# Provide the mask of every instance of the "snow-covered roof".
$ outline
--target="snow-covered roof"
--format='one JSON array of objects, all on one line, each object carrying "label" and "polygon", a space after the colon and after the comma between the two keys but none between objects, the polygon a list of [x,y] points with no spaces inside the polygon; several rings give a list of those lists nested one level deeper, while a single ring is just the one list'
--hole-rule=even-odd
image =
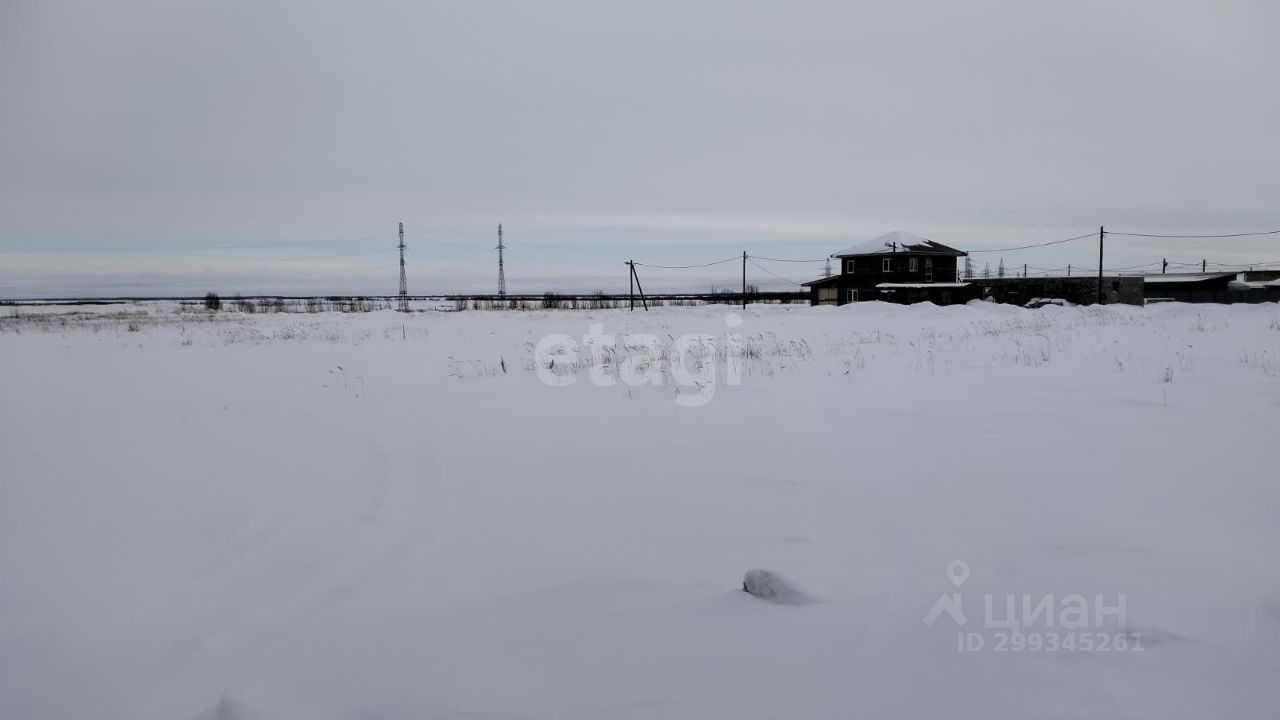
[{"label": "snow-covered roof", "polygon": [[1269,282],[1250,282],[1238,280],[1233,280],[1228,283],[1228,290],[1266,290],[1269,286],[1273,287],[1280,286],[1276,281]]},{"label": "snow-covered roof", "polygon": [[1163,274],[1147,275],[1143,277],[1145,283],[1181,283],[1198,282],[1217,279],[1234,276],[1236,273],[1179,273],[1177,274]]},{"label": "snow-covered roof", "polygon": [[951,289],[967,287],[970,283],[882,283],[875,286],[878,289],[921,289],[936,288]]},{"label": "snow-covered roof", "polygon": [[843,257],[857,255],[882,254],[890,254],[896,251],[901,252],[924,252],[954,255],[965,255],[961,251],[905,231],[891,231],[873,239],[861,242],[833,254],[833,257]]},{"label": "snow-covered roof", "polygon": [[825,284],[837,284],[842,278],[842,276],[838,274],[833,274],[833,275],[801,283],[804,286],[815,286]]}]

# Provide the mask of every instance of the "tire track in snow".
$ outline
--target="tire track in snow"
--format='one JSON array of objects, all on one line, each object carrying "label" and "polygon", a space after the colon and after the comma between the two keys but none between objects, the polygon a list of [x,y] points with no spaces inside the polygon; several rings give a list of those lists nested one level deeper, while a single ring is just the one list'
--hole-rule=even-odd
[{"label": "tire track in snow", "polygon": [[349,557],[324,590],[317,594],[315,602],[298,609],[302,612],[318,613],[344,600],[370,578],[400,562],[417,547],[431,540],[449,496],[441,477],[433,448],[422,449],[422,439],[397,444],[401,448],[419,448],[414,451],[389,452],[381,442],[370,442],[367,449],[378,469],[380,491],[375,508],[361,517],[362,522],[370,527],[371,532],[357,539],[356,546],[345,555]]}]

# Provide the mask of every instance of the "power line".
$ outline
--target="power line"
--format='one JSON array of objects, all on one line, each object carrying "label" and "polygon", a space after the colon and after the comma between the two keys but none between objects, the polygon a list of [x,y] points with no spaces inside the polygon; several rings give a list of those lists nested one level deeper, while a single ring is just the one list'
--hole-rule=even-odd
[{"label": "power line", "polygon": [[1065,243],[1092,237],[1096,237],[1096,233],[1091,232],[1086,234],[1070,238],[1035,244],[1005,248],[976,250],[971,250],[967,252],[970,254],[1000,252],[1008,252],[1032,248],[1042,247]]},{"label": "power line", "polygon": [[803,287],[803,283],[795,281],[777,274],[771,271],[758,263],[756,263],[753,257],[748,256],[748,260],[756,267],[766,273],[780,280]]},{"label": "power line", "polygon": [[1105,271],[1119,271],[1130,270],[1160,265],[1162,261],[1155,261],[1153,262],[1131,266],[1115,268],[1104,268]]},{"label": "power line", "polygon": [[[779,262],[823,262],[827,260],[791,260],[748,255],[748,260],[760,270],[778,279],[797,285],[804,284],[780,275],[755,261],[760,260]],[[709,267],[735,261],[742,258],[736,257],[708,263],[680,266],[655,265],[636,262],[635,266],[663,269],[687,269]],[[1078,268],[1083,271],[1087,269],[1087,264],[1071,264],[1073,265],[1053,268],[1027,265],[1027,269],[1045,273],[1063,272],[1073,268]],[[1141,269],[1160,265],[1162,261],[1154,261],[1146,263],[1120,267],[1105,267],[1104,272],[1118,272]],[[1230,265],[1215,263],[1208,264],[1228,267],[1244,267],[1280,263],[1280,260],[1264,262],[1246,263]],[[1171,267],[1175,265],[1190,267],[1199,264],[1187,263],[1171,263]],[[1053,241],[1057,243],[1066,241]]]},{"label": "power line", "polygon": [[804,263],[815,262],[826,262],[831,258],[813,259],[783,259],[758,256],[748,256],[751,258],[762,260],[777,262]]},{"label": "power line", "polygon": [[708,263],[680,266],[674,266],[656,265],[637,262],[633,263],[636,266],[660,269],[688,269],[708,267],[741,260],[741,256],[736,256],[727,259]]},{"label": "power line", "polygon": [[1237,263],[1233,264],[1210,262],[1206,264],[1224,267],[1251,267],[1259,265],[1265,265],[1280,264],[1280,260],[1272,260],[1270,261],[1264,261],[1248,263]]},{"label": "power line", "polygon": [[1273,230],[1269,231],[1238,233],[1220,234],[1205,234],[1201,235],[1193,234],[1173,234],[1169,235],[1138,233],[1106,231],[1108,235],[1113,235],[1135,237],[1160,238],[1188,238],[1195,239],[1228,238],[1273,235],[1280,234],[1280,230]]}]

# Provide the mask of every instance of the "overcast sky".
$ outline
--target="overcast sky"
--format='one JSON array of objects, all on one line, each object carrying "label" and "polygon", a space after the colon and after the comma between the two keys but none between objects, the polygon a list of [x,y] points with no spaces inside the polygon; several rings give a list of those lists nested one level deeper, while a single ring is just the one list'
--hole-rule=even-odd
[{"label": "overcast sky", "polygon": [[[625,259],[666,265],[712,261],[749,251],[772,257],[818,258],[862,239],[899,228],[970,250],[1047,241],[1107,228],[1147,232],[1224,232],[1280,228],[1280,4],[1273,0],[1004,2],[705,1],[341,2],[0,0],[0,296],[224,292],[396,292],[395,227],[406,222],[411,293],[493,289],[497,222],[506,225],[511,290],[626,288]],[[1280,241],[1276,237],[1223,241],[1108,240],[1109,267],[1155,262],[1280,260]],[[1095,241],[1002,255],[1008,265],[1096,264]],[[731,285],[740,270],[728,264],[709,271],[651,272],[655,287]],[[768,266],[794,281],[816,277],[821,263]],[[751,268],[763,285],[782,283]]]}]

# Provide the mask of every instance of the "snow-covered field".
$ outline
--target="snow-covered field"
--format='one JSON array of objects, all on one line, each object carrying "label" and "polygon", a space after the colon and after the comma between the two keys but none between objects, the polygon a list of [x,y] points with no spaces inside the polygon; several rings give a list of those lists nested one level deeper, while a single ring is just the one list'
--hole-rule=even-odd
[{"label": "snow-covered field", "polygon": [[[168,307],[0,311],[0,718],[100,720],[498,718],[1274,718],[1280,703],[1280,482],[1280,310],[1274,305],[1057,308],[890,306],[874,303],[838,308],[677,308],[654,311],[205,315]],[[609,384],[617,369],[643,372],[644,334],[669,351],[689,332],[716,336],[679,356],[678,385]],[[537,355],[539,340],[561,333],[578,339],[579,357]],[[779,591],[767,600],[742,592],[743,574],[757,567],[765,585]],[[626,338],[582,341],[593,327]],[[730,358],[699,353],[711,343]],[[1031,621],[1014,633],[1009,618]]]}]

